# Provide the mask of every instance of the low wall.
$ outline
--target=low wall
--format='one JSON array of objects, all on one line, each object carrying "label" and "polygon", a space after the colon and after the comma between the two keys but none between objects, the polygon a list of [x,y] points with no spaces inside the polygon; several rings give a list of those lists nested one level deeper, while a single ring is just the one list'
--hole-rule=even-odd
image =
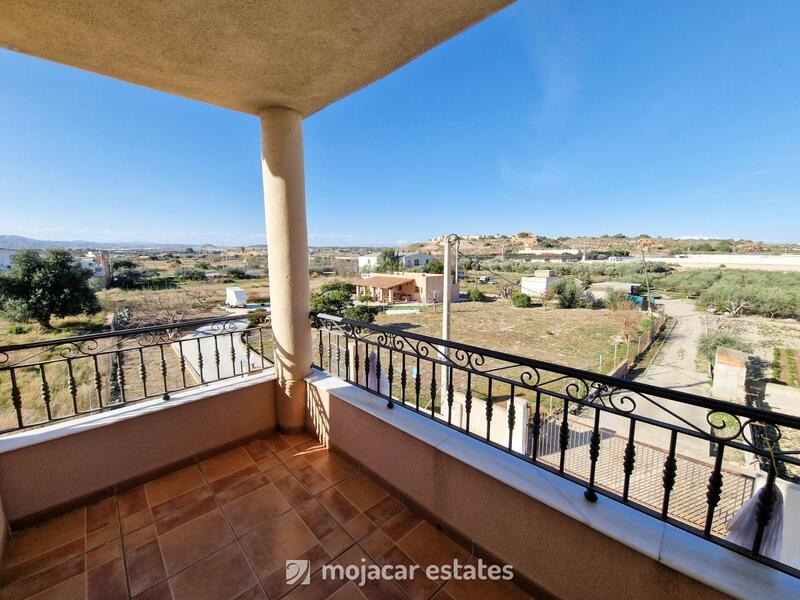
[{"label": "low wall", "polygon": [[[507,564],[546,596],[568,599],[621,600],[693,598],[721,599],[728,596],[670,568],[660,560],[667,525],[604,498],[594,505],[584,501],[579,487],[559,479],[557,484],[574,486],[577,504],[561,496],[553,505],[565,507],[560,511],[501,480],[515,477],[520,487],[536,485],[544,493],[552,492],[554,476],[399,406],[387,411],[385,401],[335,378],[319,374],[309,379],[308,426],[317,431],[323,441],[361,463],[363,467],[474,547]],[[567,514],[576,505],[583,511],[611,511],[603,521],[628,533],[635,530],[638,550],[623,544]],[[455,458],[460,453],[469,459]]]},{"label": "low wall", "polygon": [[142,477],[206,451],[261,432],[275,430],[274,375],[263,374],[235,380],[230,380],[175,394],[170,401],[153,400],[83,418],[74,419],[38,429],[28,430],[0,439],[0,494],[8,521],[12,522],[64,506],[127,481]]}]

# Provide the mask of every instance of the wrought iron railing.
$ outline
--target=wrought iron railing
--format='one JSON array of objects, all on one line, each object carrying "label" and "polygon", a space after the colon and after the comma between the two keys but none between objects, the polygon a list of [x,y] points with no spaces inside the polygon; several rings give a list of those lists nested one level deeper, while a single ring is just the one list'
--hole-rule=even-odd
[{"label": "wrought iron railing", "polygon": [[[388,409],[399,404],[585,487],[585,499],[593,503],[602,495],[790,574],[800,576],[799,570],[763,553],[763,536],[773,517],[776,479],[793,479],[800,471],[800,418],[715,399],[426,336],[403,330],[321,314],[312,316],[315,342],[315,366],[386,399]],[[754,493],[758,495],[756,535],[746,548],[726,540],[729,520]]]},{"label": "wrought iron railing", "polygon": [[269,317],[251,319],[247,315],[192,320],[0,347],[0,434],[71,417],[117,407],[148,398],[161,397],[168,399],[171,393],[209,383],[260,371],[272,365],[272,341]]}]

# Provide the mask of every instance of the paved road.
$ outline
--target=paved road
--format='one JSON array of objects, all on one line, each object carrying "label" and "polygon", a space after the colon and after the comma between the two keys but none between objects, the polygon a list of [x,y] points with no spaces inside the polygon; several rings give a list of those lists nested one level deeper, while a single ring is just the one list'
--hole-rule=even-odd
[{"label": "paved road", "polygon": [[[637,381],[661,387],[704,395],[710,395],[707,375],[697,372],[695,368],[698,341],[704,330],[704,313],[697,311],[692,302],[685,300],[664,300],[666,313],[676,319],[676,324],[652,365],[643,373],[637,377]],[[708,431],[707,410],[667,400],[656,398],[658,405],[637,397],[636,414],[686,427],[682,419]],[[679,453],[705,460],[709,460],[709,442],[679,434],[677,448]],[[636,439],[662,448],[669,448],[669,432],[659,427],[637,424]],[[623,434],[627,434],[630,419],[613,415],[604,415],[602,425]]]}]

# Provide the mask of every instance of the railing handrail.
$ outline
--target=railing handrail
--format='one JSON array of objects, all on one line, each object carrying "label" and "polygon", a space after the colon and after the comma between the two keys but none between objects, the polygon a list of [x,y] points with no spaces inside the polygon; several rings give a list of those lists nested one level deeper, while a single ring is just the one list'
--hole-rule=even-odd
[{"label": "railing handrail", "polygon": [[159,325],[121,329],[61,338],[56,338],[18,344],[12,344],[0,346],[0,352],[16,351],[69,343],[123,336],[134,334],[146,333],[171,329],[182,329],[217,323],[224,323],[239,320],[247,320],[248,314],[242,315],[231,315],[171,322]]},{"label": "railing handrail", "polygon": [[346,325],[416,340],[434,346],[444,346],[487,357],[566,375],[582,380],[589,380],[606,384],[615,388],[622,388],[642,394],[682,402],[715,411],[742,416],[757,421],[796,428],[800,428],[800,417],[764,409],[711,398],[691,393],[634,381],[540,360],[511,354],[463,343],[444,340],[430,336],[395,329],[391,327],[358,321],[323,313],[316,313],[317,318],[340,325]]}]

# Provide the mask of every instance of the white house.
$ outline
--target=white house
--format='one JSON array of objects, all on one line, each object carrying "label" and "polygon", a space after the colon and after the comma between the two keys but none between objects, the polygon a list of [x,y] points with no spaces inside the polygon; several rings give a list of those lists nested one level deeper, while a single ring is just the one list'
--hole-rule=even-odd
[{"label": "white house", "polygon": [[102,290],[106,288],[110,285],[111,273],[109,255],[108,251],[89,251],[82,257],[76,258],[74,261],[82,267],[91,271],[93,276]]},{"label": "white house", "polygon": [[12,266],[11,259],[16,251],[11,249],[6,249],[0,248],[0,271],[10,270]]},{"label": "white house", "polygon": [[549,289],[558,282],[562,278],[553,275],[553,271],[548,269],[534,271],[534,276],[526,276],[522,277],[520,283],[522,292],[532,297],[539,297],[544,296]]},{"label": "white house", "polygon": [[435,259],[432,255],[423,253],[399,253],[398,256],[400,263],[402,269],[426,266]]},{"label": "white house", "polygon": [[[428,264],[435,259],[432,255],[424,253],[398,253],[397,256],[401,270],[409,269],[417,267],[422,267]],[[370,271],[377,269],[380,253],[374,253],[358,257],[359,272]]]}]

